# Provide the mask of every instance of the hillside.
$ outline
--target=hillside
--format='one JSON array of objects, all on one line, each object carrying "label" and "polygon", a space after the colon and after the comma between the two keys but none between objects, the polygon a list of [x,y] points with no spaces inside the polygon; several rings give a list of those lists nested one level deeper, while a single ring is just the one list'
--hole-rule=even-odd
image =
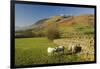
[{"label": "hillside", "polygon": [[93,34],[94,30],[93,25],[94,27],[94,15],[92,14],[82,14],[77,16],[73,16],[59,15],[53,16],[43,19],[42,19],[38,21],[32,25],[31,24],[29,29],[29,27],[24,30],[24,34],[26,29],[26,31],[30,31],[37,34],[41,34],[39,33],[45,34],[48,30],[48,28],[53,27],[57,28],[60,32],[61,33],[61,37],[65,37],[72,36],[74,33],[74,35],[81,34]]},{"label": "hillside", "polygon": [[86,34],[92,34],[94,30],[93,28],[94,22],[94,15],[90,14],[81,14],[83,15],[75,16],[53,16],[44,21],[37,26],[37,27],[46,32],[47,28],[51,27],[52,26],[53,26],[59,29],[59,31],[63,34],[61,35],[66,36],[66,34],[69,34],[70,35],[74,33],[77,34],[77,33]]}]

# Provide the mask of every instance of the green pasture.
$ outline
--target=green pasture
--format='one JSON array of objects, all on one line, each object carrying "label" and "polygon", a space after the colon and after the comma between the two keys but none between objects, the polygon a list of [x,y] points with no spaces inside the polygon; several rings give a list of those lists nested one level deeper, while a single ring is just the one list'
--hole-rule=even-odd
[{"label": "green pasture", "polygon": [[[72,55],[68,55],[64,54],[66,55],[62,54],[64,55],[60,54],[56,54],[51,56],[48,55],[47,50],[48,47],[55,47],[56,45],[51,41],[46,38],[16,38],[15,41],[15,65],[17,66],[24,65],[28,65],[41,64],[45,64],[60,63],[74,62],[78,61],[78,56],[74,54]],[[65,52],[67,52],[67,49],[65,49]]]}]

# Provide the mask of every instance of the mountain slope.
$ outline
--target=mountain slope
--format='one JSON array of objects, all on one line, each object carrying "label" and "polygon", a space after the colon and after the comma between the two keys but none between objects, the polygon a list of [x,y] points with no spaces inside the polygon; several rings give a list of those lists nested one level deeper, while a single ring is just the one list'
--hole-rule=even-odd
[{"label": "mountain slope", "polygon": [[60,32],[62,37],[71,36],[74,34],[74,35],[77,34],[75,35],[80,34],[93,34],[94,32],[94,27],[93,29],[94,25],[94,15],[92,14],[80,14],[82,15],[74,16],[68,16],[62,15],[64,16],[59,15],[53,16],[43,19],[42,19],[38,21],[32,25],[31,24],[29,29],[29,27],[24,28],[24,33],[26,29],[27,32],[28,30],[33,32],[37,34],[38,33],[44,33],[44,34],[49,30],[47,29],[51,27],[52,29],[53,27],[57,28]]}]

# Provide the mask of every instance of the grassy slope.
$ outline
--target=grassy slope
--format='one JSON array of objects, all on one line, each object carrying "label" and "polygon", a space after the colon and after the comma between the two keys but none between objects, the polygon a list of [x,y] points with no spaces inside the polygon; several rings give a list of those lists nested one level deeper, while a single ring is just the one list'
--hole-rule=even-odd
[{"label": "grassy slope", "polygon": [[[52,26],[53,24],[55,26],[56,24],[56,28],[57,26],[59,30],[62,34],[61,33],[62,36],[60,37],[72,36],[75,32],[75,34],[79,33],[78,34],[80,33],[82,35],[86,34],[86,35],[90,34],[91,35],[92,34],[94,30],[93,26],[94,22],[94,16],[92,15],[87,15],[89,14],[85,15],[86,14],[82,15],[76,16],[65,18],[63,18],[59,16],[56,16],[52,17],[44,22],[41,26],[44,26],[46,28],[42,29],[41,30],[41,31],[46,32],[48,27]],[[60,20],[60,21],[57,20],[61,19]]]}]

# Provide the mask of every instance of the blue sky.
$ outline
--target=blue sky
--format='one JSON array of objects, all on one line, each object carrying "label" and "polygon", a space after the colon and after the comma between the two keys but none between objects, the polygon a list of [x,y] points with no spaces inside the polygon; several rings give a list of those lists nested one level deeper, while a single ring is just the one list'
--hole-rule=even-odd
[{"label": "blue sky", "polygon": [[15,7],[15,26],[25,26],[33,24],[39,20],[45,18],[56,15],[64,14],[67,15],[73,15],[88,14],[94,14],[94,9],[92,8],[86,8],[72,7],[66,7],[68,6],[64,7],[60,6],[55,6],[41,5],[36,5],[22,4],[16,4]]}]

